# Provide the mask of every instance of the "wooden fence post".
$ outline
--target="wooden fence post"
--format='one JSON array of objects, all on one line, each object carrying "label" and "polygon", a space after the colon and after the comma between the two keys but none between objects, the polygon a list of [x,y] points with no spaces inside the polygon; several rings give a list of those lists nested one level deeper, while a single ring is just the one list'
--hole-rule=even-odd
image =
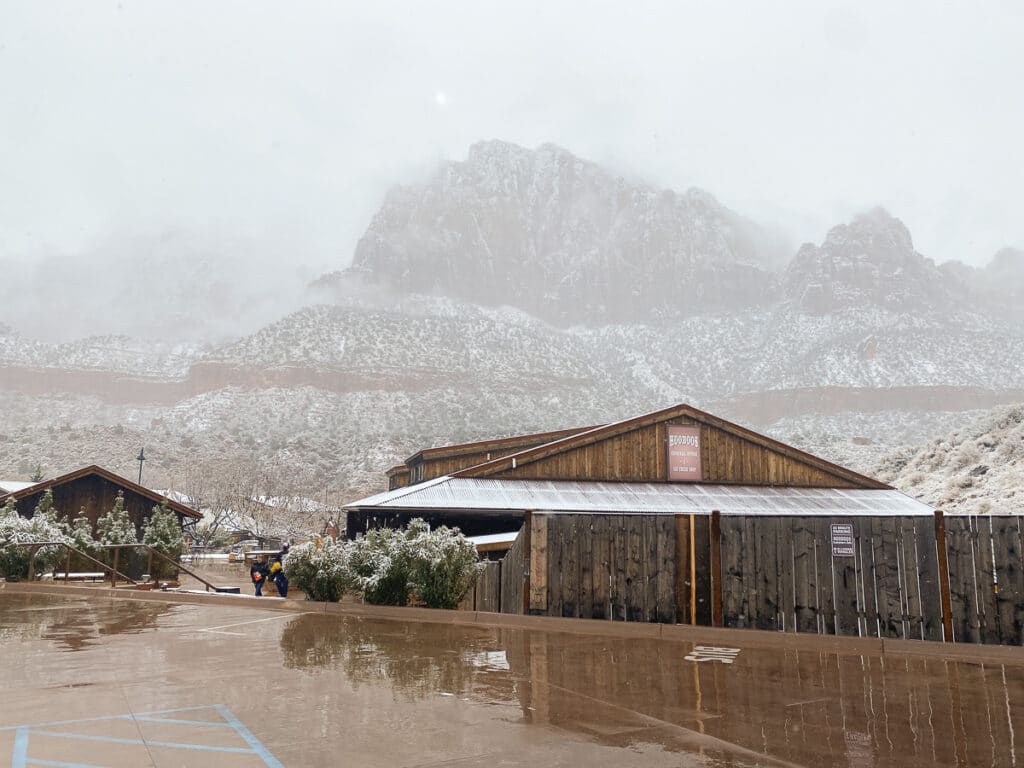
[{"label": "wooden fence post", "polygon": [[712,626],[717,627],[723,626],[723,603],[721,573],[721,535],[720,510],[712,510],[709,529],[710,541],[711,619]]},{"label": "wooden fence post", "polygon": [[524,514],[523,533],[524,538],[522,551],[523,563],[522,615],[530,615],[531,580],[530,567],[532,555],[532,543],[531,539],[532,517],[532,511],[526,510]]},{"label": "wooden fence post", "polygon": [[675,529],[675,558],[676,568],[674,588],[675,597],[676,623],[693,623],[690,618],[691,613],[690,596],[692,584],[688,584],[690,567],[690,535],[689,516],[677,513],[674,517]]},{"label": "wooden fence post", "polygon": [[113,567],[111,573],[111,579],[112,589],[116,588],[116,575],[118,570],[119,562],[119,557],[120,547],[114,547]]},{"label": "wooden fence post", "polygon": [[934,515],[937,553],[938,557],[939,580],[943,633],[944,642],[954,642],[952,622],[952,613],[949,576],[948,559],[943,512],[935,509]]},{"label": "wooden fence post", "polygon": [[71,564],[72,556],[72,551],[70,546],[66,546],[67,552],[65,564],[64,581],[67,585],[69,578],[69,573]]}]

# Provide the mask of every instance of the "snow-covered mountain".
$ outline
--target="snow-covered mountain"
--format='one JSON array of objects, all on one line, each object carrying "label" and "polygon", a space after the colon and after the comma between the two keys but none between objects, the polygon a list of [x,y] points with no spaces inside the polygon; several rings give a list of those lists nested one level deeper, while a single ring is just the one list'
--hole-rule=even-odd
[{"label": "snow-covered mountain", "polygon": [[764,289],[773,282],[769,274],[779,250],[778,237],[721,205],[712,195],[698,188],[679,193],[627,180],[550,143],[530,150],[502,141],[488,141],[473,145],[465,162],[448,162],[425,184],[393,188],[357,246],[349,274],[402,291],[444,295],[494,306],[508,304],[556,323],[625,322],[759,306],[771,297]]},{"label": "snow-covered mountain", "polygon": [[[772,234],[723,207],[705,192],[673,193],[628,180],[548,144],[533,151],[495,141],[475,145],[466,161],[446,164],[425,184],[394,189],[358,245],[352,269],[319,279],[303,305],[226,342],[149,344],[116,335],[47,344],[0,325],[0,475],[16,478],[41,464],[52,472],[91,462],[130,472],[140,444],[145,444],[154,482],[177,489],[198,463],[262,460],[329,487],[342,498],[377,490],[385,467],[426,446],[611,421],[685,400],[861,470],[871,470],[886,451],[907,452],[992,406],[1024,401],[1024,254],[1007,249],[983,269],[935,263],[916,251],[906,226],[880,209],[834,227],[820,244],[805,244],[788,265],[779,266]],[[254,291],[270,296],[274,287],[248,286],[251,273],[224,295],[228,315]],[[218,298],[202,289],[188,312]],[[172,295],[187,295],[185,278]]]}]

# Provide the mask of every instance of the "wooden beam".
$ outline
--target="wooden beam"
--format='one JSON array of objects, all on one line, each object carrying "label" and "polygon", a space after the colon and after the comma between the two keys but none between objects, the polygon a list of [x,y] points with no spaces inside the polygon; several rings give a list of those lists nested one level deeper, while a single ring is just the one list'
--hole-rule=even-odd
[{"label": "wooden beam", "polygon": [[548,520],[546,515],[531,515],[530,552],[530,563],[529,567],[530,575],[529,606],[530,612],[546,613],[548,609],[548,539],[547,534]]},{"label": "wooden beam", "polygon": [[943,635],[944,642],[954,642],[952,622],[952,612],[949,575],[948,558],[943,511],[935,510],[934,515],[937,553],[938,557],[939,581],[941,604]]},{"label": "wooden beam", "polygon": [[531,581],[532,543],[531,539],[532,529],[532,511],[526,510],[524,513],[524,522],[522,530],[523,542],[522,556],[523,560],[522,610],[522,615],[530,615],[530,609]]},{"label": "wooden beam", "polygon": [[723,606],[721,572],[721,533],[720,510],[712,510],[709,529],[710,545],[711,617],[713,627],[723,627]]},{"label": "wooden beam", "polygon": [[675,562],[676,566],[674,588],[676,615],[676,623],[692,623],[689,601],[692,582],[688,584],[691,563],[690,552],[690,533],[689,516],[684,514],[675,514],[674,518],[675,528]]}]

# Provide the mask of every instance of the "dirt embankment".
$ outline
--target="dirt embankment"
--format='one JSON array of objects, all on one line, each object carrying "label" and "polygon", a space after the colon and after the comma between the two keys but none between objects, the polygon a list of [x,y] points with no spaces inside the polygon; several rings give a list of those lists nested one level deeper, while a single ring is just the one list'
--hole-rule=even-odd
[{"label": "dirt embankment", "polygon": [[[171,405],[200,394],[230,387],[253,389],[312,387],[334,392],[369,390],[388,391],[419,391],[453,384],[461,375],[444,370],[346,371],[286,366],[263,368],[216,362],[202,362],[194,364],[186,377],[176,379],[153,376],[139,376],[114,371],[0,366],[0,389],[29,395],[68,394],[96,397],[107,403],[139,405]],[[971,410],[1024,401],[1024,389],[992,390],[976,387],[936,386],[911,386],[882,388],[829,386],[744,393],[708,404],[706,409],[745,424],[767,426],[784,417],[812,414],[828,415],[849,412]],[[558,380],[558,384],[565,387],[573,382]]]}]

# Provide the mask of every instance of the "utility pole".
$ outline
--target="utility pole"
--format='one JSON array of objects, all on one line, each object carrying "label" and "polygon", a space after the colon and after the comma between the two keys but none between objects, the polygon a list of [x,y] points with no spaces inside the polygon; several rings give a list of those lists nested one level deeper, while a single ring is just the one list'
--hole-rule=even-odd
[{"label": "utility pole", "polygon": [[138,483],[141,487],[142,475],[143,463],[146,459],[144,452],[144,446],[140,451],[136,459],[139,463],[139,468]]}]

